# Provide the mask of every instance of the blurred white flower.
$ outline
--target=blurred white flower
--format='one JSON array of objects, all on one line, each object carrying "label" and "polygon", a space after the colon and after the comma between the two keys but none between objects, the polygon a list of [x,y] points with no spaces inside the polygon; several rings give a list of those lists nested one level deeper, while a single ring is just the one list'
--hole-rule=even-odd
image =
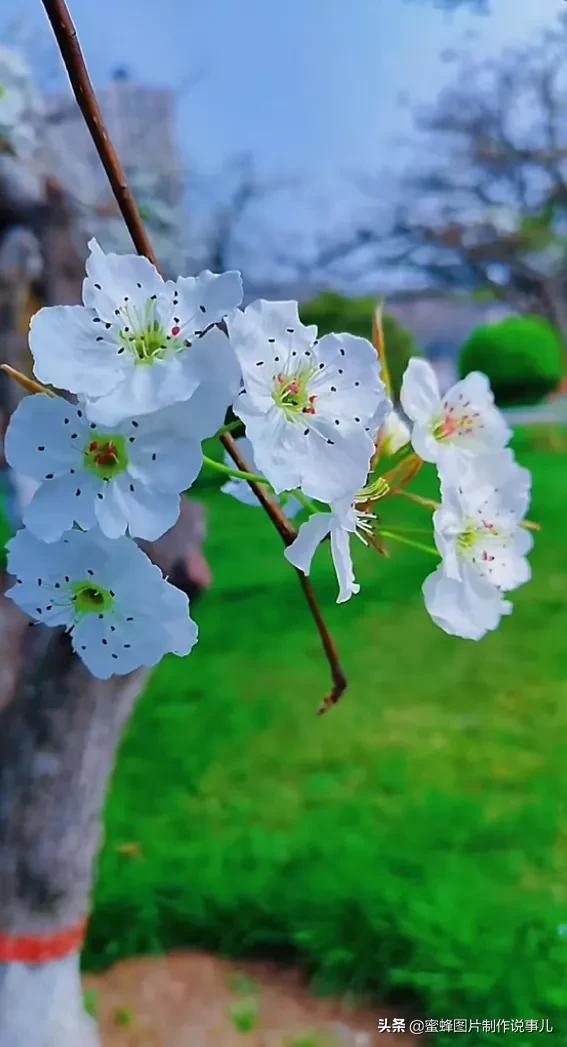
[{"label": "blurred white flower", "polygon": [[300,322],[297,303],[258,300],[242,311],[236,311],[228,322],[229,335],[242,369],[244,386],[234,403],[234,412],[245,422],[247,435],[252,444],[257,465],[278,493],[300,488],[309,496],[329,503],[344,497],[352,498],[365,482],[374,448],[374,439],[391,406],[380,378],[380,367],[375,350],[367,340],[346,334],[329,334],[318,340],[316,326],[306,327]]},{"label": "blurred white flower", "polygon": [[533,544],[532,535],[520,525],[529,505],[531,478],[529,472],[515,463],[511,450],[504,450],[494,455],[483,455],[468,461],[454,462],[446,466],[442,475],[442,505],[434,514],[435,539],[443,564],[424,582],[423,591],[427,610],[437,625],[449,634],[477,640],[498,626],[501,616],[511,612],[511,606],[501,594],[515,589],[529,580],[531,573],[526,557]]},{"label": "blurred white flower", "polygon": [[380,430],[378,442],[378,446],[381,454],[385,456],[392,456],[408,444],[410,437],[410,431],[407,425],[396,410],[392,409]]},{"label": "blurred white flower", "polygon": [[73,648],[94,676],[105,680],[113,674],[127,674],[140,666],[155,666],[167,652],[188,655],[197,640],[197,628],[189,615],[189,603],[186,595],[165,581],[160,571],[130,539],[109,540],[96,531],[87,532],[74,531],[48,547],[26,530],[21,530],[8,545],[8,571],[18,579],[7,595],[33,619],[51,627],[63,627],[70,633]]},{"label": "blurred white flower", "polygon": [[425,461],[441,464],[456,453],[470,455],[501,450],[509,441],[511,434],[500,411],[494,406],[494,399],[488,380],[484,374],[473,372],[457,383],[442,398],[434,370],[426,361],[412,357],[403,378],[401,393],[401,403],[406,414],[414,423],[411,438],[414,449]]}]

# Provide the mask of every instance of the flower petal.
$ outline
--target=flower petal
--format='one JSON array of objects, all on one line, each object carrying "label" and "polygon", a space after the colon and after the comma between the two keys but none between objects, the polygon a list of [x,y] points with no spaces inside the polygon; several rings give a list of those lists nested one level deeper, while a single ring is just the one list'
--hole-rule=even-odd
[{"label": "flower petal", "polygon": [[179,296],[179,311],[180,321],[187,335],[204,330],[211,324],[226,318],[242,301],[242,281],[240,273],[236,271],[230,271],[220,274],[214,274],[208,270],[204,270],[196,277],[180,277],[174,285]]},{"label": "flower petal", "polygon": [[60,475],[82,464],[82,451],[87,431],[87,424],[82,411],[61,398],[40,394],[24,397],[12,415],[5,437],[5,456],[12,468],[28,477],[43,481],[47,474]]},{"label": "flower petal", "polygon": [[424,360],[412,356],[403,377],[400,398],[403,409],[406,415],[415,422],[427,423],[440,413],[441,405],[441,398],[437,379],[433,368]]},{"label": "flower petal", "polygon": [[29,344],[34,360],[34,374],[40,382],[86,396],[95,397],[109,393],[119,382],[124,368],[126,354],[118,355],[118,344],[107,339],[103,333],[97,333],[104,325],[93,325],[93,313],[81,306],[56,306],[41,308],[33,317],[30,325]]},{"label": "flower petal", "polygon": [[285,549],[284,555],[287,560],[306,575],[310,573],[311,563],[318,546],[331,531],[333,520],[332,514],[323,513],[312,515],[299,529],[298,535],[290,546]]},{"label": "flower petal", "polygon": [[165,283],[153,264],[146,258],[141,255],[105,253],[94,238],[88,244],[90,252],[86,262],[86,277],[83,283],[83,301],[85,306],[95,310],[100,317],[108,322],[115,323],[115,308],[125,302],[136,308],[143,308],[150,297],[163,291]]},{"label": "flower petal", "polygon": [[350,549],[350,533],[339,526],[334,526],[331,530],[331,551],[339,585],[339,594],[337,598],[337,603],[347,602],[353,595],[359,594],[360,587],[355,580]]},{"label": "flower petal", "polygon": [[102,484],[93,477],[83,473],[79,478],[67,474],[47,481],[38,488],[30,502],[25,508],[23,514],[23,523],[36,536],[49,544],[59,539],[64,532],[72,529],[76,521],[83,529],[88,530],[95,525],[94,502],[97,486]]},{"label": "flower petal", "polygon": [[463,580],[459,581],[449,577],[440,566],[435,572],[426,578],[422,588],[427,611],[435,623],[446,633],[466,639],[479,640],[488,632],[497,628],[503,614],[509,613],[510,607],[503,599],[496,588],[477,576],[474,572],[465,570]]}]

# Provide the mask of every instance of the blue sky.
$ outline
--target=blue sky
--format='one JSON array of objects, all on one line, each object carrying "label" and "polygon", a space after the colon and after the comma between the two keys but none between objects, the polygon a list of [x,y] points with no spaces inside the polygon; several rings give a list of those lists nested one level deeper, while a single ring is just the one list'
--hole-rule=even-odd
[{"label": "blue sky", "polygon": [[[127,66],[133,78],[183,88],[179,100],[179,130],[186,163],[201,172],[216,171],[230,154],[249,149],[266,175],[298,174],[301,185],[272,203],[273,218],[289,230],[297,213],[303,222],[318,224],[346,211],[354,197],[347,178],[354,172],[368,173],[395,166],[401,138],[411,132],[410,116],[398,103],[402,93],[419,104],[431,100],[452,71],[439,57],[444,50],[464,44],[487,56],[528,38],[533,31],[550,23],[566,7],[564,0],[492,0],[493,13],[485,18],[463,10],[448,16],[427,0],[233,0],[69,0],[95,83],[103,84],[116,66]],[[21,0],[17,7],[47,72],[52,46],[39,0]],[[0,15],[0,29],[9,18]]]}]

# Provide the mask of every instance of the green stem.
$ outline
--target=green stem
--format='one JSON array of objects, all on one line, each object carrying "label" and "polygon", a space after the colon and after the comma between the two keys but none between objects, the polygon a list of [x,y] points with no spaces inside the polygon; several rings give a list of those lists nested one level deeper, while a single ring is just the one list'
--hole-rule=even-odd
[{"label": "green stem", "polygon": [[431,536],[431,528],[415,528],[396,525],[398,524],[388,524],[388,529],[392,532],[404,534],[426,535]]},{"label": "green stem", "polygon": [[316,514],[320,511],[314,506],[313,502],[298,489],[290,493],[290,497],[295,497],[308,512],[312,515]]},{"label": "green stem", "polygon": [[440,503],[432,499],[429,499],[404,489],[398,489],[391,492],[396,496],[403,497],[415,504],[433,511],[439,508]]},{"label": "green stem", "polygon": [[439,559],[440,555],[437,550],[420,542],[415,541],[395,532],[390,531],[380,528],[376,534],[389,539],[434,556],[435,558]]},{"label": "green stem", "polygon": [[243,426],[241,419],[237,419],[233,421],[224,425],[217,431],[216,436],[219,437],[224,434],[230,433]]},{"label": "green stem", "polygon": [[240,479],[249,482],[259,483],[270,487],[269,483],[264,477],[247,472],[232,468],[203,454],[203,461],[206,466],[212,470],[220,473],[225,476],[236,479]]}]

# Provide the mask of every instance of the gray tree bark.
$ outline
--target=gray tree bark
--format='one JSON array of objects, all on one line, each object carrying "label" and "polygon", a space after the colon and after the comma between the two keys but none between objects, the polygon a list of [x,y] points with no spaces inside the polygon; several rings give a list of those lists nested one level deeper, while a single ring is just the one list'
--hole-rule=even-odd
[{"label": "gray tree bark", "polygon": [[[40,626],[29,628],[26,619],[6,598],[0,601],[0,937],[46,939],[69,931],[87,920],[106,794],[123,731],[148,677],[146,669],[105,681],[94,679],[73,653],[67,635]],[[63,958],[40,964],[0,963],[0,1047],[97,1047],[96,1025],[84,1012],[79,974],[79,952],[75,951]],[[201,549],[204,530],[203,513],[199,506],[184,501],[179,523],[159,543],[144,546],[154,561],[193,598],[209,584],[210,579]]]}]

